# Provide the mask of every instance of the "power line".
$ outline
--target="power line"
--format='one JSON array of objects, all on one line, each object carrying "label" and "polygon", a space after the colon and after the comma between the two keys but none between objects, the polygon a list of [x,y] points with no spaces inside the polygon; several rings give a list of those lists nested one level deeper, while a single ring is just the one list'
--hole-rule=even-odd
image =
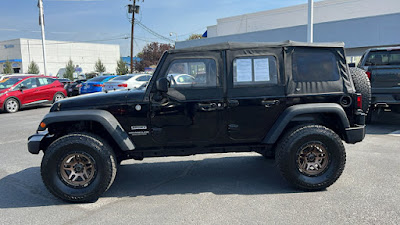
[{"label": "power line", "polygon": [[139,21],[136,21],[135,19],[135,24],[136,24],[142,28],[146,31],[154,36],[171,43],[172,43],[176,42],[174,41],[173,40],[166,37],[156,32],[145,25]]}]

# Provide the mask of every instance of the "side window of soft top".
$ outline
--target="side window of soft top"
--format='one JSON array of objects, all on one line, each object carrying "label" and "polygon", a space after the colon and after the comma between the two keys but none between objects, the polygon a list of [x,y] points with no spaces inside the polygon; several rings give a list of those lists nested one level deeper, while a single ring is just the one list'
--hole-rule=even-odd
[{"label": "side window of soft top", "polygon": [[241,57],[234,59],[233,64],[233,79],[234,87],[247,86],[261,85],[276,84],[277,82],[277,64],[275,56],[255,56],[253,57]]},{"label": "side window of soft top", "polygon": [[217,70],[216,62],[214,59],[206,58],[199,58],[195,59],[191,58],[189,59],[177,59],[172,61],[169,66],[166,76],[171,82],[171,87],[176,88],[206,87],[218,87]]}]

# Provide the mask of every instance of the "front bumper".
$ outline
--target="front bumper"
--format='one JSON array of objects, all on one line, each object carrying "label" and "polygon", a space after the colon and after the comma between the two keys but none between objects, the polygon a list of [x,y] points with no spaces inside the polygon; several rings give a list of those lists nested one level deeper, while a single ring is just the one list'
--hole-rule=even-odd
[{"label": "front bumper", "polygon": [[38,154],[41,149],[41,142],[47,137],[48,133],[47,129],[46,131],[42,131],[37,133],[33,135],[28,138],[28,151],[33,154]]}]

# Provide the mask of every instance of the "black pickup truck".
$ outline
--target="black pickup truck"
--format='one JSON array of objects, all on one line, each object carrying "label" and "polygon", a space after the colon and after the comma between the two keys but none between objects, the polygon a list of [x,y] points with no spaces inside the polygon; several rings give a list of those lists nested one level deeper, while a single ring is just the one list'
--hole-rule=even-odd
[{"label": "black pickup truck", "polygon": [[400,113],[400,47],[387,47],[385,48],[375,48],[367,50],[363,55],[358,65],[358,67],[365,70],[370,80],[371,84],[372,99],[371,100],[371,107],[370,111],[372,112],[378,109],[389,108],[395,112]]},{"label": "black pickup truck", "polygon": [[141,160],[148,157],[180,156],[207,153],[244,152],[256,152],[268,157],[275,157],[281,174],[295,187],[304,190],[313,191],[325,189],[336,181],[344,170],[346,155],[343,141],[352,144],[362,141],[365,135],[365,113],[369,106],[369,80],[362,69],[348,70],[343,44],[314,44],[291,42],[280,43],[227,43],[188,49],[170,50],[163,55],[147,87],[135,90],[114,91],[76,97],[56,102],[41,122],[35,134],[29,138],[28,148],[31,153],[38,154],[41,149],[44,153],[41,168],[42,179],[49,191],[61,199],[72,202],[94,201],[112,185],[120,161],[127,159]]}]

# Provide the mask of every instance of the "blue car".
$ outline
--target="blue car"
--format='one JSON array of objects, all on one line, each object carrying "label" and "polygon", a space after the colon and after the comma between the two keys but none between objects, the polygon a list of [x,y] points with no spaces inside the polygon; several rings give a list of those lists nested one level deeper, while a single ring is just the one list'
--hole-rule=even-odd
[{"label": "blue car", "polygon": [[82,85],[79,90],[79,93],[82,94],[92,93],[97,92],[101,92],[103,89],[105,81],[106,82],[116,77],[116,75],[111,75],[113,76],[100,76],[92,78],[81,84]]}]

